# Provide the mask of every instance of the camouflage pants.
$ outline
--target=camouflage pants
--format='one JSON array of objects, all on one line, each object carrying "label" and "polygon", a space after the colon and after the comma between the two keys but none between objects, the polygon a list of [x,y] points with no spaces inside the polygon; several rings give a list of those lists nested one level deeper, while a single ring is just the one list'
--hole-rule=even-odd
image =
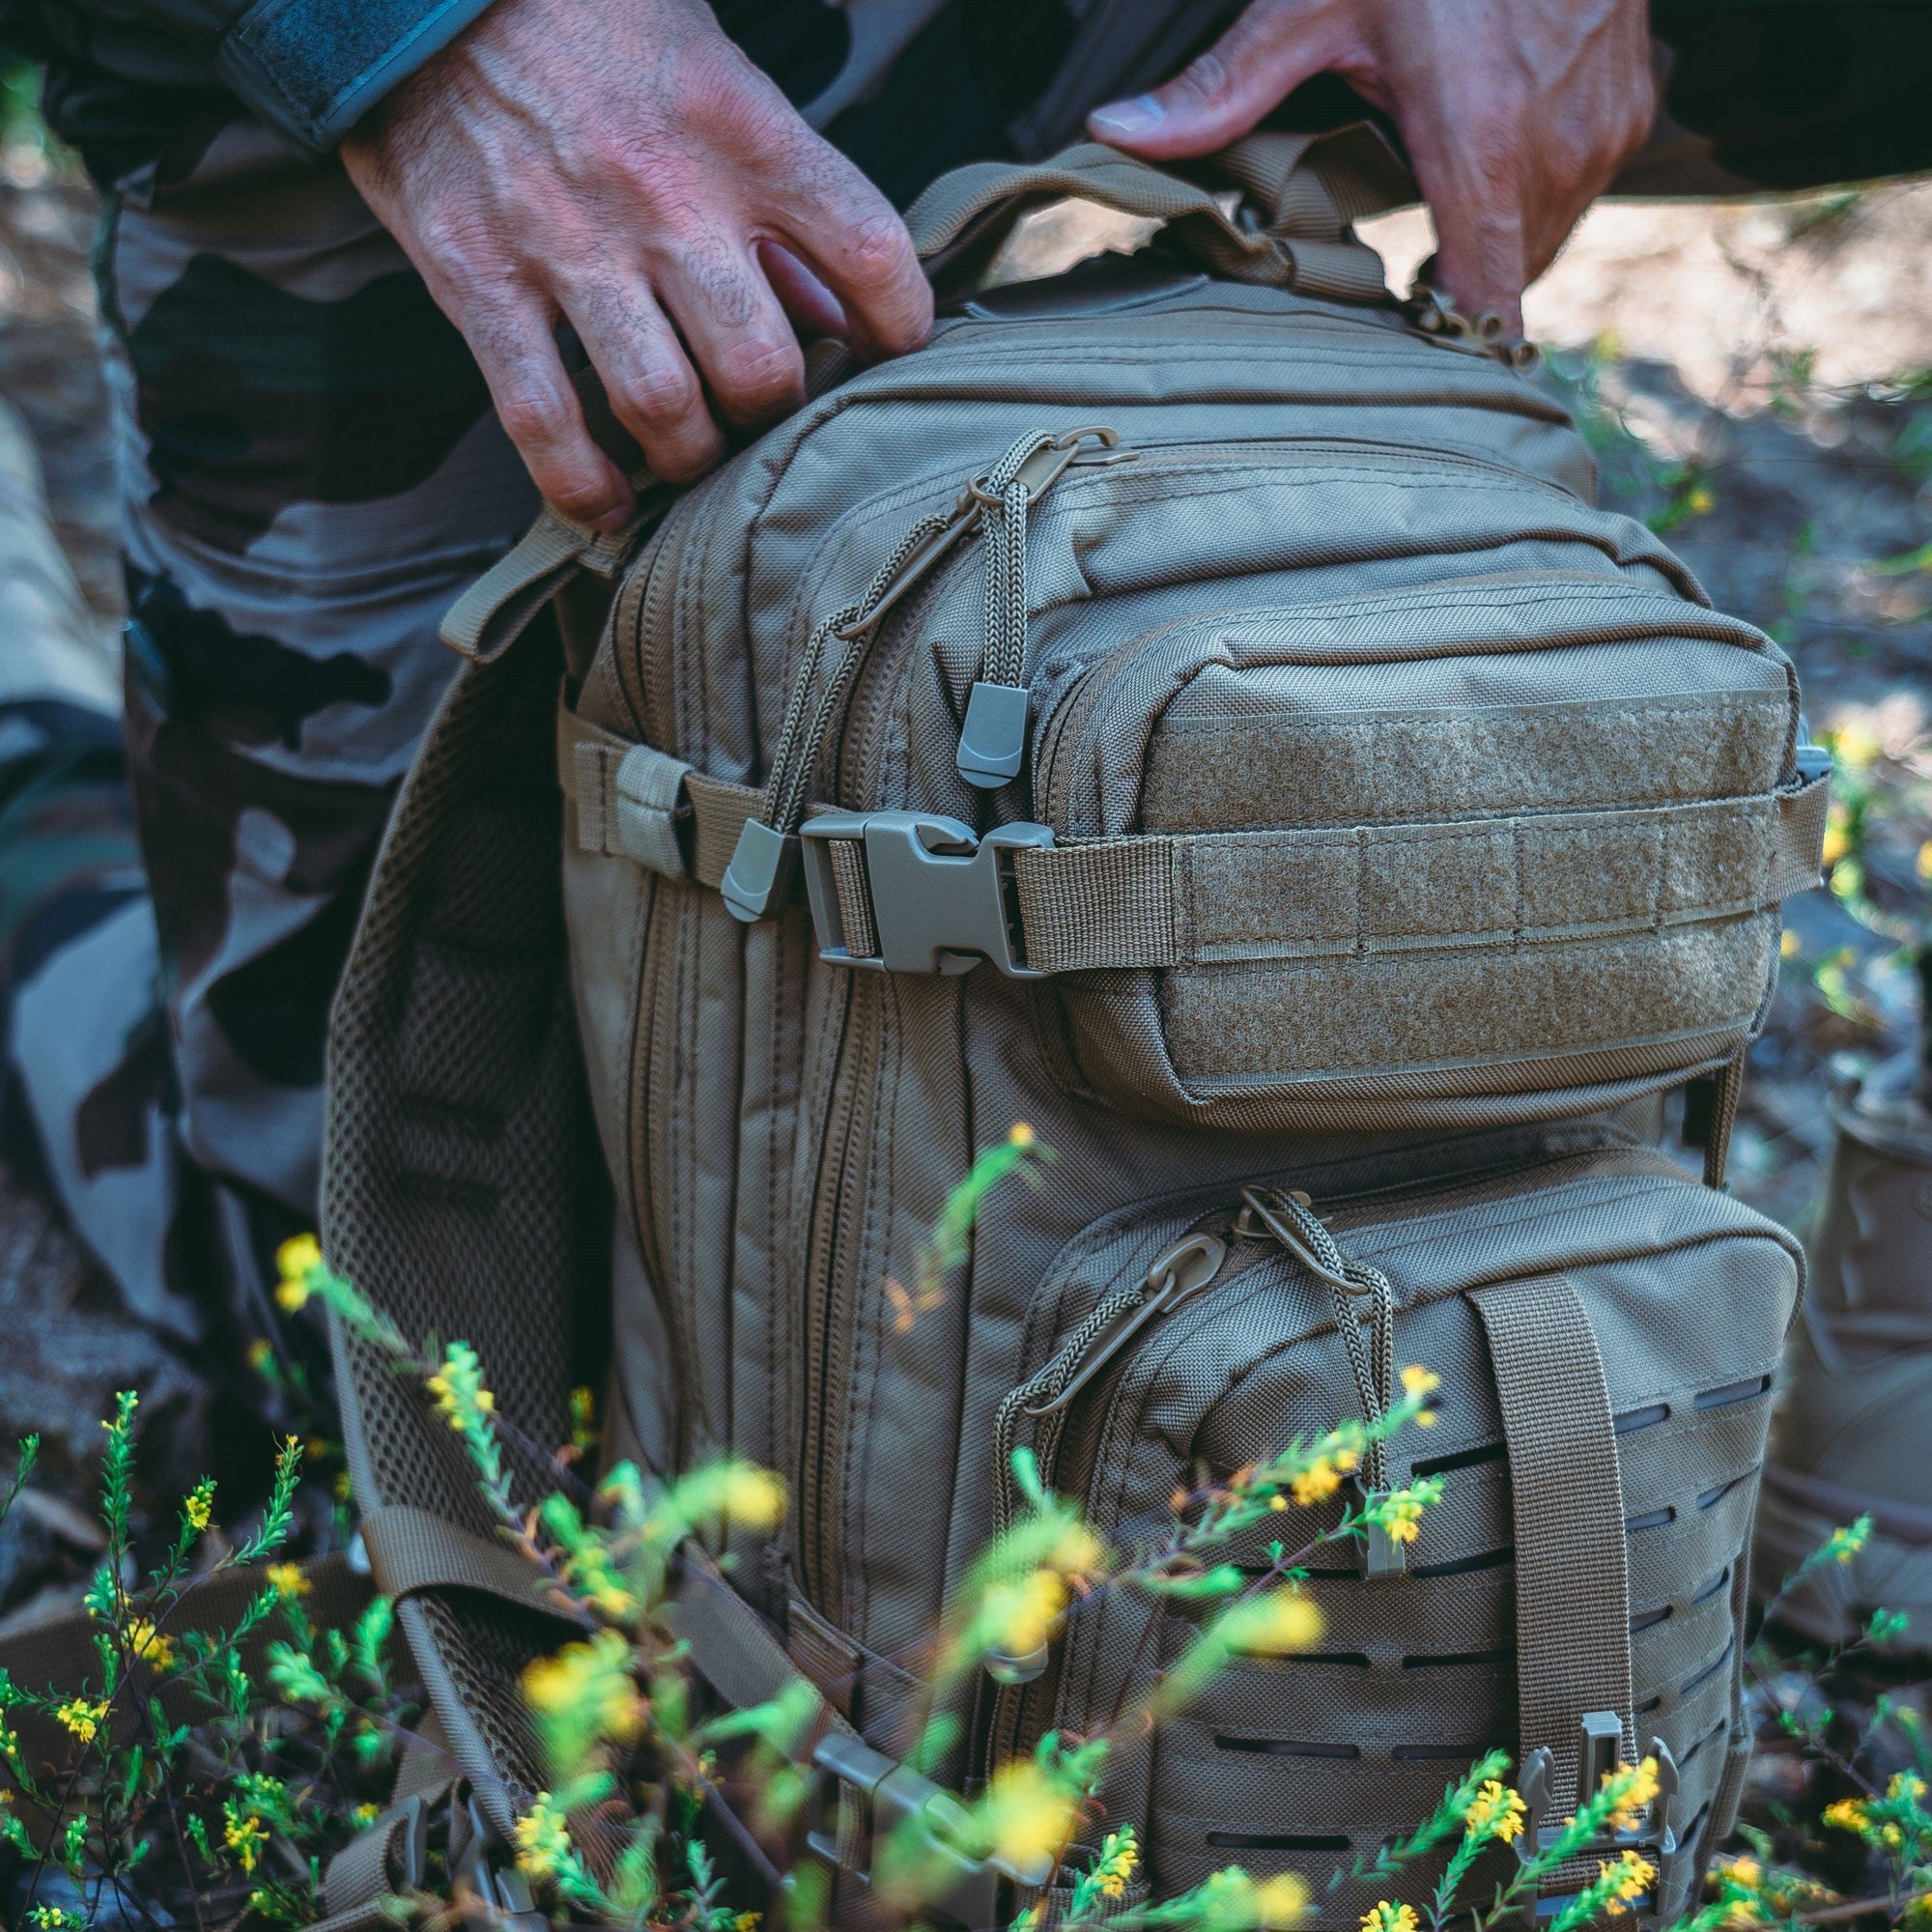
[{"label": "camouflage pants", "polygon": [[219,132],[187,177],[108,203],[98,268],[123,511],[129,611],[125,666],[125,775],[111,719],[82,703],[0,708],[0,942],[5,942],[14,1122],[77,1228],[140,1314],[220,1357],[274,1321],[260,1286],[267,1251],[316,1212],[325,1018],[397,782],[455,665],[435,635],[445,606],[521,532],[536,502],[466,347],[334,163],[312,167],[250,125]]}]

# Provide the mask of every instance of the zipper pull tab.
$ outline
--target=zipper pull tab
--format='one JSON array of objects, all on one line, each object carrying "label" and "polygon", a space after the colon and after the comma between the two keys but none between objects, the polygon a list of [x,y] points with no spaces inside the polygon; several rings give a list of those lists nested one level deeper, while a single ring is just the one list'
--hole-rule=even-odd
[{"label": "zipper pull tab", "polygon": [[1028,1418],[1040,1419],[1065,1410],[1139,1333],[1214,1279],[1227,1254],[1226,1243],[1211,1235],[1197,1233],[1185,1236],[1161,1253],[1151,1265],[1142,1296],[1087,1345],[1070,1379],[1048,1402],[1023,1409]]},{"label": "zipper pull tab", "polygon": [[1039,430],[1016,441],[993,468],[968,484],[967,497],[983,511],[988,530],[987,637],[980,676],[971,688],[956,754],[956,767],[966,781],[980,789],[997,790],[1017,776],[1025,760],[1029,696],[1025,684],[1028,618],[1025,568],[1026,516],[1069,466],[1080,460],[1085,442],[1097,441],[1104,461],[1120,441],[1118,432],[1104,425],[1088,425],[1054,436]]}]

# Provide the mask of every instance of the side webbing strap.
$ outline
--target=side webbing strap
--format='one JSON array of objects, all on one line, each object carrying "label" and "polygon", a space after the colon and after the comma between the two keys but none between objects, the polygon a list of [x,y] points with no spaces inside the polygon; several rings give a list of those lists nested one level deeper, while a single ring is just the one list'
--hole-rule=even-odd
[{"label": "side webbing strap", "polygon": [[[546,1602],[547,1577],[533,1562],[507,1543],[492,1543],[430,1512],[405,1505],[390,1505],[364,1516],[360,1528],[375,1578],[384,1594],[397,1601],[429,1589],[482,1592],[519,1606],[579,1621],[554,1598]],[[803,1679],[781,1641],[750,1605],[698,1557],[686,1559],[664,1615],[674,1634],[689,1644],[696,1667],[729,1705],[741,1709],[770,1701]],[[822,1721],[810,1726],[810,1744],[830,1729],[851,1730],[828,1706]]]},{"label": "side webbing strap", "polygon": [[[675,1635],[689,1645],[694,1667],[730,1707],[742,1710],[771,1701],[801,1684],[808,1683],[775,1632],[737,1593],[700,1559],[686,1560],[663,1618]],[[808,1764],[818,1742],[829,1733],[857,1736],[851,1724],[813,1689],[814,1716],[789,1747],[793,1755]]]},{"label": "side webbing strap", "polygon": [[1771,896],[1779,900],[1815,888],[1821,883],[1823,848],[1830,802],[1830,773],[1776,793],[1778,812],[1771,873]]},{"label": "side webbing strap", "polygon": [[1624,1727],[1623,1758],[1633,1760],[1632,1674],[1625,1516],[1610,1405],[1597,1343],[1580,1296],[1569,1279],[1559,1275],[1497,1284],[1469,1293],[1487,1334],[1508,1452],[1514,1526],[1520,1762],[1546,1747],[1553,1759],[1552,1799],[1559,1817],[1579,1803],[1580,1731],[1586,1713],[1613,1712]]},{"label": "side webbing strap", "polygon": [[[722,882],[746,820],[757,815],[764,802],[762,790],[703,775],[671,755],[605,731],[561,704],[557,716],[557,775],[569,808],[569,836],[580,850],[628,858],[668,878],[693,878],[715,890]],[[688,846],[682,830],[689,819]]]}]

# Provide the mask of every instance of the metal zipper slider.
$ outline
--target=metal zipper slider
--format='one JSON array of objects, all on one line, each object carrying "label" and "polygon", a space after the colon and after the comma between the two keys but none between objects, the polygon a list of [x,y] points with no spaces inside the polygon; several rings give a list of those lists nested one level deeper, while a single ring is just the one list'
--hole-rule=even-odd
[{"label": "metal zipper slider", "polygon": [[1023,1412],[1034,1420],[1063,1412],[1099,1374],[1145,1328],[1212,1281],[1226,1257],[1226,1243],[1212,1235],[1194,1233],[1183,1237],[1157,1256],[1148,1271],[1146,1294],[1090,1345],[1084,1359],[1065,1386],[1046,1404],[1026,1407]]}]

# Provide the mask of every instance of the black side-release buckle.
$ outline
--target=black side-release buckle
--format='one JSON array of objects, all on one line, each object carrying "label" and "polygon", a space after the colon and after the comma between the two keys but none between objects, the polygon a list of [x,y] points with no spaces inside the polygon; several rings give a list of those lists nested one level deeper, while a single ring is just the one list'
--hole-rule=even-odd
[{"label": "black side-release buckle", "polygon": [[921,1877],[922,1910],[968,1929],[1006,1925],[1053,1874],[1050,1857],[1024,1868],[997,1855],[979,1856],[967,1849],[970,1817],[961,1802],[925,1776],[842,1732],[824,1738],[813,1751],[807,1843],[812,1854],[858,1884],[872,1885],[880,1853],[889,1844],[914,1863]]},{"label": "black side-release buckle", "polygon": [[[1575,1858],[1613,1858],[1634,1850],[1656,1869],[1657,1877],[1652,1893],[1633,1903],[1636,1918],[1654,1918],[1670,1892],[1673,1868],[1683,1849],[1676,1835],[1672,1813],[1680,1777],[1671,1752],[1661,1738],[1652,1738],[1647,1754],[1657,1760],[1659,1788],[1646,1826],[1634,1832],[1607,1832],[1574,1849]],[[1540,1747],[1524,1759],[1517,1785],[1527,1814],[1525,1829],[1514,1842],[1520,1861],[1526,1863],[1557,1843],[1565,1828],[1565,1820],[1554,1813],[1554,1761],[1548,1747]],[[1579,1725],[1578,1805],[1602,1788],[1602,1782],[1618,1767],[1624,1737],[1622,1720],[1612,1712],[1584,1713]],[[1536,1916],[1539,1922],[1552,1918],[1575,1894],[1548,1893],[1538,1899]]]},{"label": "black side-release buckle", "polygon": [[[800,830],[806,883],[822,958],[828,962],[866,970],[950,975],[964,974],[985,958],[1007,977],[1022,979],[1044,977],[1022,961],[1018,916],[1009,885],[1012,852],[1021,848],[1050,848],[1055,837],[1047,826],[1021,822],[998,827],[980,838],[963,822],[939,814],[902,810],[824,813],[808,819]],[[855,846],[860,856],[873,931],[868,936],[852,930],[840,898],[833,852],[835,840]]]}]

